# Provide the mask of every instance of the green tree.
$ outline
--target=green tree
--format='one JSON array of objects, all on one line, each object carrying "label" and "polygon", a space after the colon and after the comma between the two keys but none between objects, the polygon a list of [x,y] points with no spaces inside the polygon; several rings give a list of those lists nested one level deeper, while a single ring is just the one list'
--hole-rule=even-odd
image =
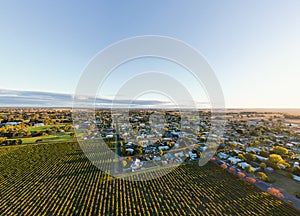
[{"label": "green tree", "polygon": [[280,155],[284,155],[288,154],[288,149],[285,148],[280,146],[276,146],[273,148],[273,152],[276,154]]},{"label": "green tree", "polygon": [[122,164],[124,168],[125,166],[126,168],[127,162],[126,160],[122,160]]},{"label": "green tree", "polygon": [[243,154],[238,154],[238,158],[242,160],[246,160]]},{"label": "green tree", "polygon": [[252,167],[252,166],[249,165],[245,167],[246,172],[250,173],[254,173],[254,171]]},{"label": "green tree", "polygon": [[268,183],[269,179],[268,176],[264,173],[262,172],[258,172],[257,175],[260,180],[267,181]]},{"label": "green tree", "polygon": [[245,153],[245,157],[246,161],[250,162],[248,161],[252,162],[250,161],[255,161],[256,159],[255,155],[251,153],[247,153],[246,155]]},{"label": "green tree", "polygon": [[21,145],[22,143],[22,139],[17,139],[16,141],[16,145]]},{"label": "green tree", "polygon": [[286,162],[284,161],[280,155],[275,154],[271,154],[268,159],[268,163],[271,164],[269,165],[275,168],[279,168],[279,165],[283,165],[287,167],[291,166]]},{"label": "green tree", "polygon": [[261,169],[265,169],[267,166],[263,161],[261,164],[260,162],[260,167]]}]

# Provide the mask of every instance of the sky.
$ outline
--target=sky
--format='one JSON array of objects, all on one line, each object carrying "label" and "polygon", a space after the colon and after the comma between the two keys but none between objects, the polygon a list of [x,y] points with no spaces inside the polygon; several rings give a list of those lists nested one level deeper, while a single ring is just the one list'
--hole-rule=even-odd
[{"label": "sky", "polygon": [[[219,81],[223,91],[226,107],[231,108],[300,108],[300,12],[300,0],[230,0],[224,1],[218,0],[191,0],[187,1],[173,0],[158,0],[144,1],[136,0],[118,1],[114,0],[106,1],[29,1],[2,0],[0,4],[0,62],[1,82],[0,89],[6,89],[63,93],[73,94],[84,69],[90,61],[97,53],[111,44],[129,37],[145,35],[161,35],[178,39],[190,45],[201,53],[213,69]],[[118,89],[119,82],[110,81],[109,86]],[[195,90],[192,94],[196,96],[201,93]],[[180,75],[174,71],[174,78]],[[103,97],[109,97],[108,93],[104,93]]]}]

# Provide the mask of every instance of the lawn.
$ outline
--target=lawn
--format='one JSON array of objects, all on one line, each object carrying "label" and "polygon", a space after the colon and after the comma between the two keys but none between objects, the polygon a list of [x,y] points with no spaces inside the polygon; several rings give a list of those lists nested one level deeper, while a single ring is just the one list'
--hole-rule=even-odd
[{"label": "lawn", "polygon": [[46,132],[46,129],[54,128],[56,126],[64,127],[66,125],[64,124],[56,124],[52,125],[38,126],[32,126],[25,129],[29,130],[31,132],[39,130],[44,132],[45,130]]},{"label": "lawn", "polygon": [[22,140],[22,144],[31,144],[36,143],[36,140],[41,139],[42,139],[41,143],[51,142],[53,141],[57,142],[70,141],[74,139],[68,134],[70,133],[61,133],[63,134],[51,135],[45,136],[31,137],[25,138],[21,138]]},{"label": "lawn", "polygon": [[295,192],[300,192],[300,182],[297,181],[285,175],[279,171],[274,171],[273,173],[269,173],[267,174],[271,179],[272,181],[274,178],[275,182],[273,183],[272,184],[291,194],[295,194]]}]

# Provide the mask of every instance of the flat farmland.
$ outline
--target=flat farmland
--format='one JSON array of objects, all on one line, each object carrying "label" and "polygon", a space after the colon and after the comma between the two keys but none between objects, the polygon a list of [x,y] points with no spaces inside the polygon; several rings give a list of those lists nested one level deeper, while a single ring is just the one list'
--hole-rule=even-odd
[{"label": "flat farmland", "polygon": [[[203,167],[199,167],[197,163],[185,163],[166,175],[157,179],[146,181],[129,181],[113,178],[96,168],[85,156],[76,142],[58,143],[9,147],[0,148],[0,215],[290,215],[300,215],[297,211],[276,198],[241,180],[210,162]],[[132,175],[132,180],[138,175],[145,175],[145,173]]]}]

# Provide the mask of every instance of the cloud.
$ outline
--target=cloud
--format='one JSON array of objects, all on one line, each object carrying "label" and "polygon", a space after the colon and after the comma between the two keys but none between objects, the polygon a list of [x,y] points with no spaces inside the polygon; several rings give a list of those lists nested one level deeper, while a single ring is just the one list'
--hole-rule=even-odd
[{"label": "cloud", "polygon": [[[10,90],[4,89],[0,89],[0,106],[3,107],[73,107],[73,95],[69,94],[55,93],[48,92],[28,91]],[[121,107],[130,105],[141,106],[150,106],[161,105],[165,103],[165,102],[153,100],[137,100],[133,102],[129,100],[122,100],[114,101],[110,99],[98,98],[84,97],[80,97],[80,102],[79,106],[95,106],[100,108],[103,107],[111,107],[112,103],[117,105]]]}]

